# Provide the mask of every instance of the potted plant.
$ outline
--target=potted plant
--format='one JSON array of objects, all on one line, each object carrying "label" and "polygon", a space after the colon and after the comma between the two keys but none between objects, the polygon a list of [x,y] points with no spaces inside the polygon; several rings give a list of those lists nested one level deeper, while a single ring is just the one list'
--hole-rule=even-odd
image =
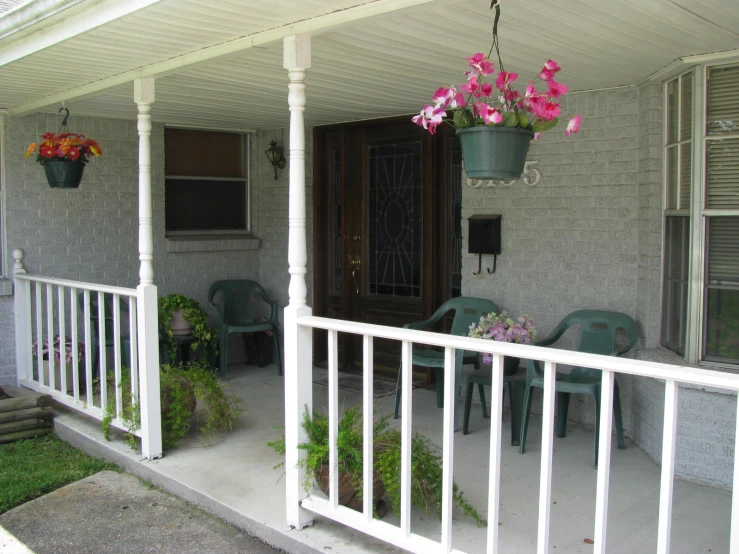
[{"label": "potted plant", "polygon": [[179,294],[173,294],[158,299],[158,307],[159,325],[168,338],[168,349],[170,360],[175,360],[177,351],[177,343],[173,340],[175,336],[193,336],[196,340],[189,345],[194,350],[202,344],[205,350],[209,350],[214,357],[217,352],[218,336],[217,328],[208,325],[208,315],[201,307],[197,301],[185,295]]},{"label": "potted plant", "polygon": [[47,180],[51,188],[78,188],[83,175],[85,164],[89,162],[90,158],[100,156],[102,152],[97,142],[80,134],[65,132],[58,134],[48,132],[43,134],[39,143],[30,144],[25,154],[26,158],[36,153],[36,161],[43,166]]},{"label": "potted plant", "polygon": [[[525,314],[516,321],[509,317],[507,312],[503,310],[500,314],[490,313],[480,318],[479,324],[470,326],[469,337],[512,343],[529,344],[536,338],[536,330],[534,322],[529,315]],[[505,356],[504,361],[504,375],[513,375],[519,366],[521,358]],[[483,363],[488,365],[492,364],[492,355],[483,353],[482,358]]]},{"label": "potted plant", "polygon": [[[337,440],[339,467],[339,503],[361,511],[363,486],[363,428],[361,406],[356,406],[345,410],[338,424]],[[374,466],[373,497],[378,518],[382,516],[380,498],[386,490],[393,511],[399,514],[400,504],[401,446],[401,432],[389,426],[390,415],[386,415],[375,422],[373,434],[374,454],[373,458]],[[427,512],[433,511],[441,515],[443,465],[440,449],[421,433],[414,433],[411,442],[411,454],[413,462],[411,472],[411,504]],[[308,441],[298,446],[307,453],[299,465],[306,470],[305,490],[310,490],[314,477],[323,492],[328,492],[328,457],[329,453],[328,432],[328,416],[319,413],[309,414],[306,406],[302,425],[308,436]],[[486,522],[474,507],[469,504],[455,483],[453,491],[455,501],[465,514],[484,526]],[[283,436],[276,441],[268,443],[278,454],[285,455],[285,440]]]},{"label": "potted plant", "polygon": [[[63,392],[71,392],[73,388],[72,363],[74,352],[72,339],[68,336],[64,338],[64,342],[62,345],[62,340],[60,335],[56,335],[50,345],[48,339],[44,340],[41,346],[36,342],[32,345],[32,352],[35,359],[42,358],[42,368],[44,384],[50,387],[50,377],[49,362],[53,357],[55,384],[61,391],[61,374],[62,366],[64,366],[65,371],[67,390]],[[79,363],[83,360],[85,348],[83,341],[77,341],[77,357]],[[80,375],[85,375],[82,371]]]},{"label": "potted plant", "polygon": [[[165,450],[173,447],[190,431],[198,403],[202,404],[203,410],[196,420],[198,434],[204,444],[210,444],[214,430],[229,430],[244,411],[241,399],[222,385],[216,378],[213,370],[200,362],[191,362],[183,366],[162,365],[160,369],[160,397],[163,444]],[[137,446],[137,438],[132,434],[140,425],[140,416],[139,405],[132,402],[130,378],[130,370],[124,370],[119,385],[121,390],[122,406],[122,420],[129,432],[126,437],[133,446]],[[115,416],[116,410],[115,400],[108,404],[102,423],[104,436],[108,441],[110,425]],[[109,387],[115,387],[112,374],[107,382]],[[112,389],[108,395],[109,399],[116,399]]]},{"label": "potted plant", "polygon": [[[500,12],[500,6],[494,1],[496,13],[493,34],[493,47],[498,52],[499,70],[493,84],[484,80],[495,75],[494,64],[481,52],[467,58],[470,68],[466,73],[467,82],[459,87],[453,86],[438,88],[430,104],[411,120],[433,134],[439,124],[445,121],[455,127],[460,140],[465,172],[472,179],[518,179],[522,174],[531,140],[537,140],[541,133],[556,126],[561,111],[559,99],[569,90],[566,85],[555,80],[556,73],[561,69],[555,61],[548,60],[536,78],[530,81],[523,94],[511,87],[518,77],[517,73],[505,71],[498,49],[497,25]],[[578,115],[571,118],[564,133],[568,136],[578,131],[582,118]],[[536,85],[545,85],[546,90],[538,91]],[[448,110],[452,116],[448,119]]]}]

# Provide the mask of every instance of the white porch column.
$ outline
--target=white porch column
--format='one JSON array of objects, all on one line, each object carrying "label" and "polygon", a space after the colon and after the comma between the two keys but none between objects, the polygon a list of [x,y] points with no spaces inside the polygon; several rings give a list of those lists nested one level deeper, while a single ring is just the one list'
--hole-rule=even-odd
[{"label": "white porch column", "polygon": [[285,387],[286,501],[286,516],[288,525],[299,529],[312,524],[312,514],[300,507],[300,502],[308,493],[303,489],[304,471],[296,465],[306,453],[297,448],[298,444],[308,439],[301,425],[305,407],[312,414],[312,329],[297,326],[298,317],[310,315],[313,311],[307,305],[307,289],[305,279],[307,259],[305,189],[305,136],[304,115],[306,100],[304,79],[306,70],[310,67],[310,37],[301,35],[285,37],[283,65],[290,76],[288,102],[290,113],[289,196],[289,238],[288,255],[290,279],[289,290],[289,304],[284,311],[285,369],[284,379]]},{"label": "white porch column", "polygon": [[[19,386],[22,379],[31,380],[33,376],[32,345],[31,308],[31,282],[20,279],[14,279],[15,342],[16,346],[16,381]],[[27,274],[23,263],[24,251],[17,248],[11,252],[14,260],[13,269],[13,275]]]},{"label": "white porch column", "polygon": [[153,283],[154,274],[152,261],[153,257],[152,205],[151,194],[151,105],[154,100],[154,78],[144,78],[134,80],[134,95],[138,108],[139,160],[139,237],[140,281],[137,300],[139,361],[139,398],[141,418],[142,455],[150,459],[162,457],[159,368],[157,288]]}]

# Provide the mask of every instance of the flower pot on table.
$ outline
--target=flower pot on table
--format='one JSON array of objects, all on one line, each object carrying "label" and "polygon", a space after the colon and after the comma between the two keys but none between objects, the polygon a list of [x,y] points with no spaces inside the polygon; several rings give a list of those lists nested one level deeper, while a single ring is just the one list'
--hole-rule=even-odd
[{"label": "flower pot on table", "polygon": [[533,131],[516,127],[475,126],[471,127],[458,128],[456,132],[460,139],[465,172],[469,178],[478,179],[514,180],[520,178],[523,172],[530,143],[534,135]]}]

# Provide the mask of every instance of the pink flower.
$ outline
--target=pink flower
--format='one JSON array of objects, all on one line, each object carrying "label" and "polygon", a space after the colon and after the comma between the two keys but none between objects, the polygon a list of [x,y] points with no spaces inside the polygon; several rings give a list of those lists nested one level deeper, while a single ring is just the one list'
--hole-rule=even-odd
[{"label": "pink flower", "polygon": [[557,72],[561,70],[557,63],[549,59],[545,64],[542,70],[538,76],[544,81],[548,81],[552,80]]},{"label": "pink flower", "polygon": [[481,53],[477,53],[471,57],[466,57],[470,65],[474,71],[469,73],[474,73],[477,75],[481,74],[482,75],[492,74],[494,71],[494,67],[492,63],[488,60],[487,56],[485,56]]},{"label": "pink flower", "polygon": [[535,132],[534,135],[533,140],[535,141],[540,139],[541,135],[541,133],[539,132]]},{"label": "pink flower", "polygon": [[487,104],[482,104],[479,108],[479,114],[483,119],[486,125],[494,124],[498,124],[502,122],[503,118],[498,109],[496,108],[492,108]]},{"label": "pink flower", "polygon": [[471,94],[479,99],[482,93],[482,92],[476,76],[470,76],[467,83],[461,85],[460,90],[466,93]]},{"label": "pink flower", "polygon": [[576,116],[572,117],[568,123],[565,133],[566,136],[569,136],[570,134],[577,133],[579,130],[582,118],[581,114]]},{"label": "pink flower", "polygon": [[517,73],[512,73],[501,71],[496,78],[496,85],[498,89],[502,91],[507,88],[517,79],[518,75]]},{"label": "pink flower", "polygon": [[558,117],[561,111],[560,104],[545,100],[543,97],[539,97],[533,107],[534,113],[540,118],[546,121],[550,121]]},{"label": "pink flower", "polygon": [[462,94],[456,91],[455,87],[441,87],[436,91],[432,100],[435,104],[437,108],[443,105],[446,108],[452,108],[465,107],[466,103]]},{"label": "pink flower", "polygon": [[420,113],[420,114],[412,118],[413,122],[427,130],[432,134],[434,134],[437,126],[441,123],[446,114],[444,108],[427,105]]},{"label": "pink flower", "polygon": [[516,101],[520,96],[520,92],[514,89],[506,88],[503,92],[503,96],[506,101]]},{"label": "pink flower", "polygon": [[556,82],[554,79],[548,81],[549,94],[552,98],[556,99],[568,92],[568,87],[564,84]]}]

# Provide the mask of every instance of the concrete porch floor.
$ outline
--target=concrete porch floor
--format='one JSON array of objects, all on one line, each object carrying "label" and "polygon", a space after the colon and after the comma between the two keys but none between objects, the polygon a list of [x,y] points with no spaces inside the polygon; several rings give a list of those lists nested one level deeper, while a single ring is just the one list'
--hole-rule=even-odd
[{"label": "concrete porch floor", "polygon": [[[298,531],[286,528],[284,513],[284,482],[281,469],[273,469],[281,460],[266,443],[280,436],[282,431],[272,427],[284,424],[284,400],[282,382],[274,365],[263,368],[232,364],[227,385],[244,399],[247,411],[232,432],[217,434],[211,446],[204,446],[192,435],[158,461],[144,461],[121,440],[103,441],[99,422],[66,411],[56,418],[55,426],[59,436],[92,454],[103,457],[193,503],[204,508],[232,524],[287,552],[344,554],[399,551],[393,547],[317,516],[313,527]],[[551,552],[570,553],[592,552],[592,546],[583,541],[593,538],[596,473],[592,466],[593,434],[573,426],[565,439],[555,439],[551,518]],[[656,545],[660,468],[629,440],[625,451],[616,450],[613,444],[607,552],[617,554],[655,552]],[[504,442],[501,455],[501,502],[500,551],[507,553],[535,553],[537,530],[541,420],[533,415],[525,455],[510,445],[510,413],[504,412]],[[671,552],[677,554],[728,553],[731,492],[678,480],[675,484]],[[469,435],[455,434],[455,479],[469,501],[485,516],[487,503],[489,420],[483,420],[479,406],[473,406]],[[414,391],[414,429],[441,443],[442,410],[435,407],[435,392],[419,389]],[[485,552],[486,532],[455,508],[453,529],[454,547],[471,554]],[[439,540],[440,520],[414,509],[412,531]],[[314,384],[314,409],[321,410],[326,406],[327,387]],[[393,412],[393,394],[376,401],[376,416]],[[339,391],[346,406],[361,402],[361,395]],[[314,380],[326,375],[326,370],[314,369]],[[390,512],[384,520],[396,524],[398,519]]]}]

